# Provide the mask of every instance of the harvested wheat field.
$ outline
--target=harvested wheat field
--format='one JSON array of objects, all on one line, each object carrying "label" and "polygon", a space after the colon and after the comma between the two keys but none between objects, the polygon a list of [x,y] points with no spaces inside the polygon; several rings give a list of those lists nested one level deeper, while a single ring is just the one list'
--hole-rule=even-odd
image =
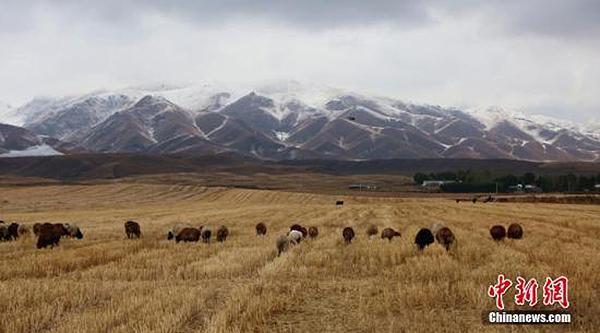
[{"label": "harvested wheat field", "polygon": [[[343,197],[313,194],[168,185],[116,184],[1,188],[0,197],[0,219],[31,225],[36,222],[77,222],[85,236],[82,240],[63,239],[55,249],[36,250],[34,237],[0,243],[0,332],[387,332],[512,332],[563,331],[598,332],[600,321],[600,206],[515,203],[470,204],[446,199]],[[499,275],[543,278],[564,275],[570,279],[570,299],[575,322],[569,326],[492,326],[483,324],[482,313],[494,309],[494,300],[485,295],[487,288]],[[231,233],[225,243],[178,243],[166,240],[167,229],[178,221],[215,228],[223,223]],[[453,229],[458,244],[448,253],[436,243],[419,254],[413,243],[417,230],[439,221]],[[277,258],[274,241],[294,223],[320,227],[317,240],[304,241]],[[522,224],[526,232],[522,241],[506,240],[498,245],[490,239],[489,227],[497,223],[507,226],[516,220]],[[369,223],[397,229],[403,235],[390,241],[366,238],[365,231]],[[123,223],[131,219],[141,224],[142,239],[126,240]],[[357,236],[350,246],[343,245],[341,230],[352,225]],[[260,221],[269,227],[266,237],[256,237],[254,227]],[[514,307],[512,290],[504,297],[509,309]],[[335,200],[345,200],[344,206],[335,206]]]}]

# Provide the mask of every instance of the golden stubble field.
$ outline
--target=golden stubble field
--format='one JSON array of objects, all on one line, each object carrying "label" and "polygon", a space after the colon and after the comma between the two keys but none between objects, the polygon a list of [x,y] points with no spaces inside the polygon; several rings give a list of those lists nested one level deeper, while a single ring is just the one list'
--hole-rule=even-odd
[{"label": "golden stubble field", "polygon": [[[21,187],[3,187],[0,191],[0,219],[28,224],[45,221],[78,223],[86,237],[82,240],[62,240],[59,248],[36,250],[34,238],[0,243],[0,332],[406,332],[510,332],[565,331],[598,332],[600,326],[600,207],[589,205],[517,204],[458,204],[448,199],[343,197],[347,204],[338,208],[333,203],[341,197],[327,195],[153,184],[123,184]],[[535,326],[489,326],[482,323],[482,311],[494,309],[494,301],[486,296],[486,288],[503,272],[513,280],[518,275],[543,281],[546,276],[568,276],[575,323],[569,327]],[[176,244],[165,239],[166,229],[176,222],[229,227],[230,237],[225,244]],[[420,253],[414,249],[413,240],[418,228],[440,221],[453,229],[458,239],[457,247],[448,254],[437,244]],[[318,240],[303,242],[277,259],[275,253],[274,240],[294,222],[320,227]],[[525,239],[497,244],[490,240],[488,228],[497,222],[506,225],[517,220],[525,227]],[[391,242],[366,238],[364,231],[368,223],[397,228],[403,236]],[[141,223],[143,236],[141,240],[127,240],[122,225],[128,218]],[[357,240],[347,247],[341,243],[341,229],[351,225],[357,232]],[[254,235],[254,224],[265,221],[269,229],[267,237],[259,238]],[[504,300],[512,307],[512,290]]]}]

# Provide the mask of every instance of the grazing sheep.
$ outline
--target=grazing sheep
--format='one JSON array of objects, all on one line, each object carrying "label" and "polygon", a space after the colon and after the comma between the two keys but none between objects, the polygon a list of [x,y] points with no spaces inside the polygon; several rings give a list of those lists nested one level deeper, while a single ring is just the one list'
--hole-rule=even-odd
[{"label": "grazing sheep", "polygon": [[509,226],[507,234],[507,237],[511,239],[521,239],[523,236],[523,230],[520,224],[516,223],[514,223]]},{"label": "grazing sheep", "polygon": [[124,223],[125,231],[128,239],[135,238],[140,238],[141,234],[141,231],[140,226],[137,222],[133,221],[128,221]]},{"label": "grazing sheep", "polygon": [[24,237],[29,235],[30,233],[30,229],[26,225],[21,224],[18,228],[18,233],[20,237]]},{"label": "grazing sheep", "polygon": [[265,224],[261,222],[257,224],[255,228],[256,230],[256,235],[258,236],[262,236],[266,235],[267,231],[267,228]]},{"label": "grazing sheep", "polygon": [[0,224],[0,241],[8,240],[7,239],[8,229],[4,224]]},{"label": "grazing sheep", "polygon": [[343,233],[342,233],[344,240],[346,244],[350,244],[355,235],[355,234],[354,230],[350,227],[347,227],[343,229]]},{"label": "grazing sheep", "polygon": [[446,227],[442,227],[435,233],[435,237],[438,243],[444,247],[447,251],[449,251],[451,246],[455,243],[455,237],[453,233],[450,229]]},{"label": "grazing sheep", "polygon": [[344,205],[344,201],[339,200],[341,201],[336,201],[336,204],[337,206]]},{"label": "grazing sheep", "polygon": [[381,236],[382,239],[386,239],[386,238],[390,241],[391,241],[393,237],[399,237],[401,236],[400,232],[398,232],[391,228],[386,228],[382,231]]},{"label": "grazing sheep", "polygon": [[40,226],[38,239],[36,245],[37,249],[45,248],[49,246],[53,247],[58,246],[60,241],[61,237],[65,236],[69,233],[63,224],[54,224],[46,223]]},{"label": "grazing sheep", "polygon": [[216,236],[216,240],[219,242],[224,242],[227,238],[229,234],[229,231],[227,227],[223,225],[222,225],[217,229]]},{"label": "grazing sheep", "polygon": [[296,230],[302,233],[303,238],[306,238],[308,235],[308,230],[304,227],[298,224],[294,224],[290,227],[290,231],[295,230]]},{"label": "grazing sheep", "polygon": [[415,238],[415,243],[418,247],[419,250],[423,250],[428,246],[434,242],[434,237],[432,233],[429,229],[425,228],[421,228],[423,229],[420,229]]},{"label": "grazing sheep", "polygon": [[303,236],[301,232],[297,230],[290,230],[287,235],[281,236],[277,239],[276,243],[276,247],[278,252],[278,256],[280,256],[282,252],[283,252],[287,251],[290,247],[297,244],[302,240]]},{"label": "grazing sheep", "polygon": [[42,224],[40,223],[35,223],[32,228],[33,230],[34,235],[37,236],[38,236],[40,231],[42,227]]},{"label": "grazing sheep", "polygon": [[201,237],[203,242],[206,243],[210,243],[210,239],[212,234],[211,230],[208,228],[203,228],[203,230],[201,232]]},{"label": "grazing sheep", "polygon": [[192,228],[192,226],[190,224],[186,223],[176,223],[172,228],[168,230],[167,235],[167,239],[170,240],[174,239],[180,232],[182,230],[185,228]]},{"label": "grazing sheep", "polygon": [[476,197],[472,199],[473,204],[477,203],[477,199],[478,201],[477,197]]},{"label": "grazing sheep", "polygon": [[319,232],[317,227],[311,226],[308,230],[309,237],[312,239],[314,239],[318,236]]},{"label": "grazing sheep", "polygon": [[83,238],[83,234],[78,226],[73,224],[65,224],[65,228],[67,229],[67,236],[73,238],[81,239]]},{"label": "grazing sheep", "polygon": [[290,241],[294,241],[294,244],[297,244],[301,242],[304,237],[304,236],[301,231],[296,230],[293,230],[289,231],[287,236]]},{"label": "grazing sheep", "polygon": [[289,244],[288,237],[284,235],[278,238],[276,242],[276,248],[278,252],[278,256],[280,256],[282,252],[284,252],[289,248]]},{"label": "grazing sheep", "polygon": [[15,223],[11,223],[7,228],[6,232],[5,233],[5,240],[14,240],[18,239],[19,235],[18,231],[19,225],[20,224]]},{"label": "grazing sheep", "polygon": [[366,232],[367,236],[370,238],[378,234],[378,230],[377,226],[376,226],[372,224],[368,226]]},{"label": "grazing sheep", "polygon": [[191,228],[185,228],[181,229],[175,238],[176,242],[179,243],[180,241],[187,242],[198,242],[200,238],[200,232],[198,229],[189,227]]},{"label": "grazing sheep", "polygon": [[498,225],[494,225],[490,230],[490,234],[492,238],[496,241],[502,241],[506,236],[506,230],[504,226]]}]

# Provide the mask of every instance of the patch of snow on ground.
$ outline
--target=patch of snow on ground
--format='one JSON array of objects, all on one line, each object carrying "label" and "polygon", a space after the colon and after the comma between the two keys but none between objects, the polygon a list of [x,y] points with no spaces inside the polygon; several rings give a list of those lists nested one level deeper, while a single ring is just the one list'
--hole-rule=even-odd
[{"label": "patch of snow on ground", "polygon": [[287,140],[289,138],[290,134],[290,133],[287,132],[275,131],[275,136],[276,136],[278,140],[283,142]]},{"label": "patch of snow on ground", "polygon": [[0,154],[0,157],[4,158],[7,157],[14,157],[37,156],[46,156],[63,155],[62,153],[56,150],[49,145],[43,144],[44,145],[35,146],[27,148],[28,149],[18,151],[16,150],[9,151],[9,152],[4,154]]}]

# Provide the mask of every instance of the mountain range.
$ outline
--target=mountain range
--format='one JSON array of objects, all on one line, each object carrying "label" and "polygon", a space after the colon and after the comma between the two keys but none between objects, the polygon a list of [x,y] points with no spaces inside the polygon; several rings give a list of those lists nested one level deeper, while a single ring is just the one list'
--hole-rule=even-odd
[{"label": "mountain range", "polygon": [[48,154],[93,153],[129,153],[206,155],[230,152],[267,160],[335,159],[350,160],[451,158],[486,159],[511,159],[533,161],[600,161],[600,124],[585,126],[546,117],[526,115],[498,108],[474,109],[465,110],[405,102],[390,98],[366,95],[317,85],[309,85],[287,81],[256,86],[223,86],[208,84],[181,87],[163,85],[94,92],[82,95],[56,98],[36,98],[21,107],[0,106],[0,122],[14,125],[0,125],[0,156],[16,156],[41,151]]}]

